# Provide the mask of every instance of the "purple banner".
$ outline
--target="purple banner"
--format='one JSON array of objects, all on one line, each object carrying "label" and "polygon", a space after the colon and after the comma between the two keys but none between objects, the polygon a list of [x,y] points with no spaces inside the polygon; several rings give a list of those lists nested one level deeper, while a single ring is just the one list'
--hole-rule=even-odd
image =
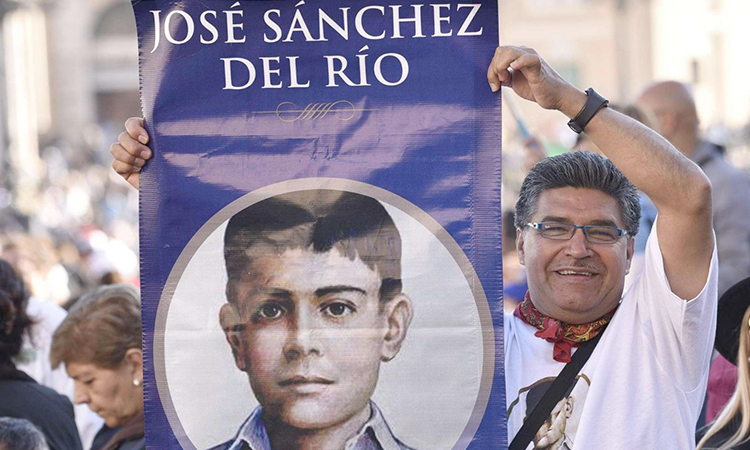
[{"label": "purple banner", "polygon": [[405,1],[210,1],[133,0],[139,34],[142,104],[154,156],[141,177],[141,246],[147,439],[149,449],[225,449],[501,449],[506,447],[502,328],[500,99],[489,90],[484,73],[498,41],[496,1],[475,1],[428,4]]}]

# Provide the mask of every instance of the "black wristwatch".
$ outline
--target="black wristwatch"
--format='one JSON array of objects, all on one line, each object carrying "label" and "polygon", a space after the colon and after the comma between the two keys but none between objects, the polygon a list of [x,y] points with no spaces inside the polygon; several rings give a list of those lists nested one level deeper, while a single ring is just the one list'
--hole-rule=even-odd
[{"label": "black wristwatch", "polygon": [[596,92],[593,88],[586,89],[587,100],[584,106],[576,116],[568,122],[568,125],[575,133],[580,134],[597,112],[603,108],[608,106],[609,101]]}]

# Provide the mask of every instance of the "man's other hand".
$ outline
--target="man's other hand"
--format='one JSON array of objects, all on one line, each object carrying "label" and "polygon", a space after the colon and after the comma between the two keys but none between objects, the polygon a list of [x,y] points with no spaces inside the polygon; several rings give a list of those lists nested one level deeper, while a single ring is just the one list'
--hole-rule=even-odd
[{"label": "man's other hand", "polygon": [[487,72],[487,78],[492,92],[497,92],[502,85],[512,88],[516,94],[527,100],[535,102],[544,108],[558,110],[571,117],[577,114],[585,102],[586,97],[584,93],[566,81],[530,47],[502,46],[497,48]]},{"label": "man's other hand", "polygon": [[152,157],[152,152],[147,145],[149,141],[149,137],[144,127],[144,120],[141,118],[129,118],[125,123],[126,130],[119,135],[118,142],[111,145],[110,151],[114,158],[112,165],[113,169],[130,184],[137,189],[139,188],[139,174],[146,161]]}]

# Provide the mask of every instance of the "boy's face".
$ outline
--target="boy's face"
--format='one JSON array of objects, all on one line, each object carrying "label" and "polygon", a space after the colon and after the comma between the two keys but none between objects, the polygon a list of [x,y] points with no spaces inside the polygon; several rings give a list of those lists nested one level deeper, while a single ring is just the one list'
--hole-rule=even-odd
[{"label": "boy's face", "polygon": [[[324,429],[344,422],[366,409],[377,382],[380,362],[389,360],[395,356],[405,335],[412,314],[409,299],[400,294],[382,306],[379,299],[380,276],[357,258],[353,260],[343,256],[335,248],[326,253],[317,253],[304,249],[289,249],[280,255],[260,255],[252,248],[253,260],[237,289],[236,305],[225,304],[221,312],[221,321],[239,368],[248,374],[252,388],[267,418],[300,429]],[[231,331],[231,326],[241,324],[239,331]]]}]

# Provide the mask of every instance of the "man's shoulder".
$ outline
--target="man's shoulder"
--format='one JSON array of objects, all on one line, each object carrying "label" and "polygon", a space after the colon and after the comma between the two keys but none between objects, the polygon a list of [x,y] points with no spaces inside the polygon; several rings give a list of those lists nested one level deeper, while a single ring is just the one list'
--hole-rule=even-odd
[{"label": "man's shoulder", "polygon": [[513,313],[505,311],[503,314],[503,327],[504,347],[507,348],[510,340],[514,332],[514,317]]},{"label": "man's shoulder", "polygon": [[503,315],[503,325],[506,333],[513,330],[514,328],[518,327],[518,324],[519,320],[522,324],[522,320],[515,316],[513,311],[509,312],[504,310]]},{"label": "man's shoulder", "polygon": [[510,324],[512,321],[513,314],[506,311],[506,312],[503,313],[503,322],[504,328],[508,329],[506,328],[511,325]]},{"label": "man's shoulder", "polygon": [[533,336],[533,338],[529,341],[533,344],[539,344],[543,345],[547,342],[534,336],[534,335],[538,330],[534,327],[525,322],[513,312],[503,312],[503,319],[504,337],[506,345],[513,339],[520,339],[527,343],[529,342],[528,337]]}]

